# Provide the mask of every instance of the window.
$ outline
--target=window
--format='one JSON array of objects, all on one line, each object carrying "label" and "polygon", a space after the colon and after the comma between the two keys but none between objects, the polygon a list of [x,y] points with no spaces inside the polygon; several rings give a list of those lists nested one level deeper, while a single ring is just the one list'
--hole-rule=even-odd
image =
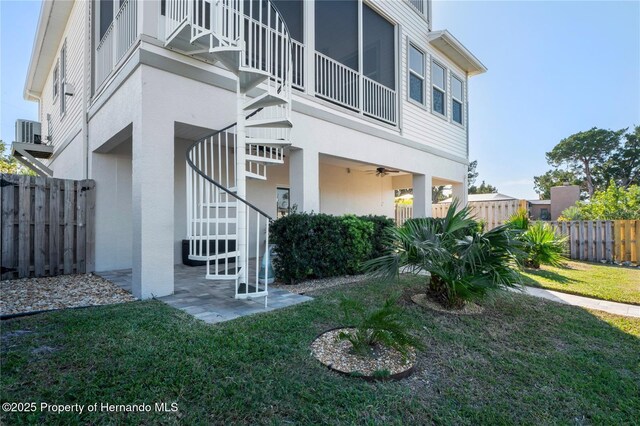
[{"label": "window", "polygon": [[303,14],[303,0],[274,0],[273,3],[277,7],[288,27],[291,37],[295,40],[302,42],[304,41],[303,32],[304,27]]},{"label": "window", "polygon": [[462,80],[457,77],[452,75],[451,82],[452,104],[452,117],[453,121],[459,124],[463,124],[464,87]]},{"label": "window", "polygon": [[277,213],[276,218],[280,218],[286,216],[290,213],[290,189],[286,188],[278,187],[277,190]]},{"label": "window", "polygon": [[422,104],[424,103],[424,91],[425,69],[424,53],[423,53],[410,44],[409,47],[409,97],[414,100]]},{"label": "window", "polygon": [[433,60],[432,62],[432,68],[431,72],[432,84],[432,107],[433,111],[446,116],[446,109],[445,105],[446,93],[446,69]]},{"label": "window", "polygon": [[367,77],[395,91],[395,60],[396,56],[395,51],[395,29],[394,25],[381,16],[368,6],[363,3],[363,74]]},{"label": "window", "polygon": [[424,9],[424,0],[409,0],[410,4],[419,11],[419,12],[424,14],[425,10]]},{"label": "window", "polygon": [[55,66],[53,72],[52,91],[53,97],[53,101],[55,102],[58,96],[59,90],[59,61],[58,61]]},{"label": "window", "polygon": [[113,20],[114,14],[114,4],[113,0],[100,0],[99,9],[99,41],[102,40]]},{"label": "window", "polygon": [[359,22],[358,13],[358,0],[315,0],[315,47],[318,52],[354,70],[359,70],[358,49],[359,40],[358,31]]},{"label": "window", "polygon": [[60,54],[60,86],[59,84],[60,90],[60,111],[62,117],[66,111],[66,97],[65,93],[66,77],[66,62],[67,44],[65,39]]}]

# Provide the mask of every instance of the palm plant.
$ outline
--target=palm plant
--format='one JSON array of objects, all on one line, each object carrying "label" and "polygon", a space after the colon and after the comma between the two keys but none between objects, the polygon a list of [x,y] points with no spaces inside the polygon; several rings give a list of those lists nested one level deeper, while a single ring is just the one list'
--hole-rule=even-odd
[{"label": "palm plant", "polygon": [[526,210],[521,209],[508,220],[506,224],[518,233],[518,240],[522,242],[523,254],[522,259],[525,267],[540,269],[540,264],[545,264],[553,266],[560,266],[565,257],[564,254],[566,247],[567,237],[557,235],[553,227],[546,223],[540,222],[531,223]]},{"label": "palm plant", "polygon": [[381,308],[368,312],[362,302],[352,299],[343,298],[340,302],[346,322],[355,326],[355,331],[350,333],[340,332],[338,338],[342,340],[348,340],[352,345],[353,352],[362,356],[371,356],[376,345],[380,344],[397,349],[404,357],[408,354],[411,347],[420,348],[422,345],[420,341],[408,333],[408,325],[400,318],[401,310],[396,304],[397,298],[388,298]]},{"label": "palm plant", "polygon": [[529,226],[525,232],[521,234],[520,239],[524,245],[526,256],[524,263],[526,267],[539,269],[541,264],[545,264],[553,266],[560,266],[565,258],[564,254],[566,249],[567,238],[564,236],[557,236],[554,228],[547,223],[537,222]]},{"label": "palm plant", "polygon": [[469,207],[458,209],[458,202],[454,200],[445,218],[427,218],[408,221],[402,227],[388,229],[387,234],[388,254],[366,262],[364,266],[369,273],[385,278],[397,277],[400,271],[416,273],[427,270],[431,276],[428,284],[427,293],[431,298],[448,308],[461,308],[466,301],[484,296],[487,292],[498,288],[513,287],[520,284],[521,278],[517,270],[520,266],[518,260],[521,256],[520,245],[512,228],[508,226],[501,226],[486,232],[480,230],[476,221],[472,219]]}]

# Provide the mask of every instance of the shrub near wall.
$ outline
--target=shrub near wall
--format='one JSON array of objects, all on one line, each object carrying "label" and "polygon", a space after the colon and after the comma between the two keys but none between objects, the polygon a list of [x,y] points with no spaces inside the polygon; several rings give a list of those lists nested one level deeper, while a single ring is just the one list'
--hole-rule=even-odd
[{"label": "shrub near wall", "polygon": [[390,219],[387,223],[380,217],[357,217],[353,215],[337,216],[322,214],[294,213],[275,221],[270,228],[270,240],[277,245],[278,257],[273,260],[277,278],[287,283],[291,283],[308,278],[320,278],[358,273],[362,262],[371,258],[380,249],[382,228],[394,225]]}]

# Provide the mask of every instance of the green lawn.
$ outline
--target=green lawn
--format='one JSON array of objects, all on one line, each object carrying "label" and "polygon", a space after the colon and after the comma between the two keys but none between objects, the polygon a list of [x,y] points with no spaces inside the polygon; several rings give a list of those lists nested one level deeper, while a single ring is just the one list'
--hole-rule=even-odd
[{"label": "green lawn", "polygon": [[558,268],[556,267],[542,266],[540,270],[528,269],[524,273],[526,285],[538,287],[606,300],[640,305],[640,269],[573,261],[568,261],[565,267]]},{"label": "green lawn", "polygon": [[[640,419],[640,320],[592,312],[518,294],[503,293],[484,303],[485,311],[481,316],[458,316],[426,310],[408,302],[408,297],[421,289],[419,278],[406,278],[397,286],[373,282],[319,293],[314,301],[290,308],[209,326],[157,301],[135,302],[123,305],[52,313],[2,322],[1,402],[35,402],[92,404],[98,402],[117,404],[177,402],[178,413],[51,415],[33,414],[2,414],[1,424],[41,423],[54,424],[119,423],[172,424],[283,424],[502,424],[630,424]],[[309,344],[319,332],[341,324],[338,302],[341,293],[362,298],[368,305],[378,305],[393,292],[403,292],[404,313],[426,346],[413,377],[397,382],[371,383],[330,373],[309,355]],[[18,329],[29,333],[17,335]]]}]

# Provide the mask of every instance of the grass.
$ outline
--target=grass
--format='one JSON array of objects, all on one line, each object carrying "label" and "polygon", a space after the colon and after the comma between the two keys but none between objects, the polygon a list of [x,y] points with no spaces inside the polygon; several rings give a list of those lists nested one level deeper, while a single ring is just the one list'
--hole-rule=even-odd
[{"label": "grass", "polygon": [[527,269],[524,274],[524,281],[526,285],[538,287],[589,297],[618,302],[640,305],[640,269],[582,262],[568,261],[565,267],[558,267],[542,266],[540,270]]},{"label": "grass", "polygon": [[[457,424],[630,424],[640,419],[640,320],[582,310],[519,294],[503,293],[484,303],[485,312],[478,316],[460,316],[430,311],[408,302],[409,296],[423,289],[419,278],[407,278],[394,285],[372,282],[325,291],[310,302],[278,311],[247,317],[218,325],[208,325],[157,301],[135,302],[122,305],[42,314],[2,323],[1,402],[97,403],[132,404],[163,402],[179,404],[177,413],[43,414],[2,414],[2,424],[46,423],[51,424],[223,424],[234,423],[257,424]],[[425,344],[415,375],[400,382],[371,383],[330,373],[309,355],[309,343],[322,331],[340,324],[339,296],[356,297],[371,306],[380,306],[386,298],[401,291],[404,316],[414,324],[416,334]]]}]

